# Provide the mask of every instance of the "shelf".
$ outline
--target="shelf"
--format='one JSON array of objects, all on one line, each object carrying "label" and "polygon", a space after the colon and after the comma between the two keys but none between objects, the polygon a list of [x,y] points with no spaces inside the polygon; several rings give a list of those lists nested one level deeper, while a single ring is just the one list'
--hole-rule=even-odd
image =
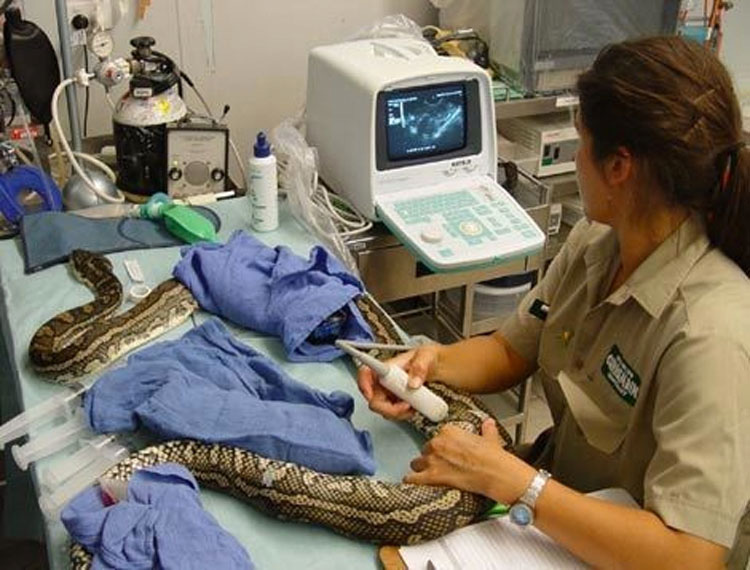
[{"label": "shelf", "polygon": [[578,100],[576,96],[566,95],[559,96],[535,97],[534,98],[500,101],[495,101],[496,120],[557,112],[572,108],[577,106]]},{"label": "shelf", "polygon": [[540,177],[539,180],[548,187],[554,196],[561,196],[579,192],[578,191],[578,180],[576,172],[571,172],[544,177]]}]

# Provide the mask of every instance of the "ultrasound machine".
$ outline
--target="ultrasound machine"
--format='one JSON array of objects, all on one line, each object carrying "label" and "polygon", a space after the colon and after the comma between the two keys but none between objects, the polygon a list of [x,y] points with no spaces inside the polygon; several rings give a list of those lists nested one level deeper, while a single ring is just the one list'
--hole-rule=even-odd
[{"label": "ultrasound machine", "polygon": [[307,141],[318,150],[320,176],[331,189],[348,199],[361,213],[373,220],[381,220],[422,261],[436,271],[459,270],[488,265],[535,253],[543,248],[545,235],[519,204],[496,181],[496,143],[495,118],[490,79],[484,70],[464,58],[438,56],[429,44],[418,39],[386,38],[354,41],[314,48],[309,55],[306,117]]}]

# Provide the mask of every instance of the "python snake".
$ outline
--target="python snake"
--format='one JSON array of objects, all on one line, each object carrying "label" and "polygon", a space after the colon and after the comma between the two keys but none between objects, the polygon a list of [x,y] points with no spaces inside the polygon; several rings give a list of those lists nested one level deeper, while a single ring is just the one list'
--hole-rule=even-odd
[{"label": "python snake", "polygon": [[[172,441],[150,447],[135,453],[105,473],[104,477],[127,481],[136,469],[164,462],[177,462],[188,468],[202,486],[224,492],[243,500],[264,513],[279,519],[320,524],[346,536],[379,544],[406,545],[433,539],[477,520],[492,503],[482,496],[452,488],[380,481],[362,476],[347,476],[324,474],[295,464],[269,459],[243,449],[191,441]],[[478,433],[483,420],[492,416],[470,396],[458,392],[439,383],[431,383],[430,387],[449,403],[448,419],[436,425],[417,413],[410,422],[427,437],[431,437],[444,425],[450,423]],[[81,546],[73,543],[70,553],[72,570],[89,570],[92,556]],[[510,446],[510,436],[500,428],[505,444]]]},{"label": "python snake", "polygon": [[174,279],[166,280],[153,289],[150,294],[129,310],[119,315],[111,316],[123,303],[123,287],[113,272],[111,263],[106,257],[83,250],[74,250],[69,257],[74,275],[95,293],[95,299],[91,302],[60,313],[42,325],[33,336],[29,346],[29,357],[34,369],[51,377],[55,382],[64,383],[78,377],[97,372],[124,354],[182,323],[198,308],[198,304],[188,289]]},{"label": "python snake", "polygon": [[[104,477],[127,481],[136,469],[164,462],[177,462],[188,468],[202,485],[228,493],[279,519],[321,524],[347,536],[380,544],[412,544],[436,538],[476,520],[490,506],[487,498],[453,488],[386,482],[360,476],[345,476],[322,473],[295,464],[267,458],[243,449],[191,441],[171,441],[138,451],[109,470]],[[121,355],[182,322],[198,307],[187,289],[174,280],[165,281],[140,303],[121,315],[112,316],[122,301],[122,286],[112,272],[112,265],[105,257],[77,250],[71,256],[74,273],[96,293],[94,302],[60,313],[39,328],[30,345],[30,356],[37,369],[51,374],[59,381],[99,370]],[[480,433],[482,422],[493,414],[472,396],[438,383],[429,386],[449,403],[449,413],[441,423],[434,423],[416,412],[409,422],[427,438],[434,436],[443,425],[452,424],[475,433]],[[379,343],[399,343],[398,331],[390,319],[368,295],[357,298],[357,304]],[[77,570],[90,569],[92,557],[81,545],[73,543],[70,552],[72,568]],[[499,426],[506,448],[513,442],[506,430]],[[380,353],[377,357],[388,358],[390,354]]]}]

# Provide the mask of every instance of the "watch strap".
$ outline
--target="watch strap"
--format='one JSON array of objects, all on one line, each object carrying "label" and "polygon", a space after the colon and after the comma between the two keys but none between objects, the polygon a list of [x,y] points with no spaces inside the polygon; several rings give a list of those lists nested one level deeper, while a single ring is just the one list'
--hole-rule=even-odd
[{"label": "watch strap", "polygon": [[519,502],[522,502],[532,508],[534,508],[539,496],[550,478],[551,478],[551,474],[547,471],[541,468],[536,474],[523,494],[519,499]]}]

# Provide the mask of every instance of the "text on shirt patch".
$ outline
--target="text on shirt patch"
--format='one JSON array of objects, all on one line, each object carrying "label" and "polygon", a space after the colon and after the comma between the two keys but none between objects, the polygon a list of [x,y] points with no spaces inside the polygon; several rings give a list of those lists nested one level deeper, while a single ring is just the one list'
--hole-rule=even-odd
[{"label": "text on shirt patch", "polygon": [[641,379],[625,360],[617,346],[613,345],[602,364],[601,372],[621,398],[631,406],[633,406],[637,400],[641,382]]}]

